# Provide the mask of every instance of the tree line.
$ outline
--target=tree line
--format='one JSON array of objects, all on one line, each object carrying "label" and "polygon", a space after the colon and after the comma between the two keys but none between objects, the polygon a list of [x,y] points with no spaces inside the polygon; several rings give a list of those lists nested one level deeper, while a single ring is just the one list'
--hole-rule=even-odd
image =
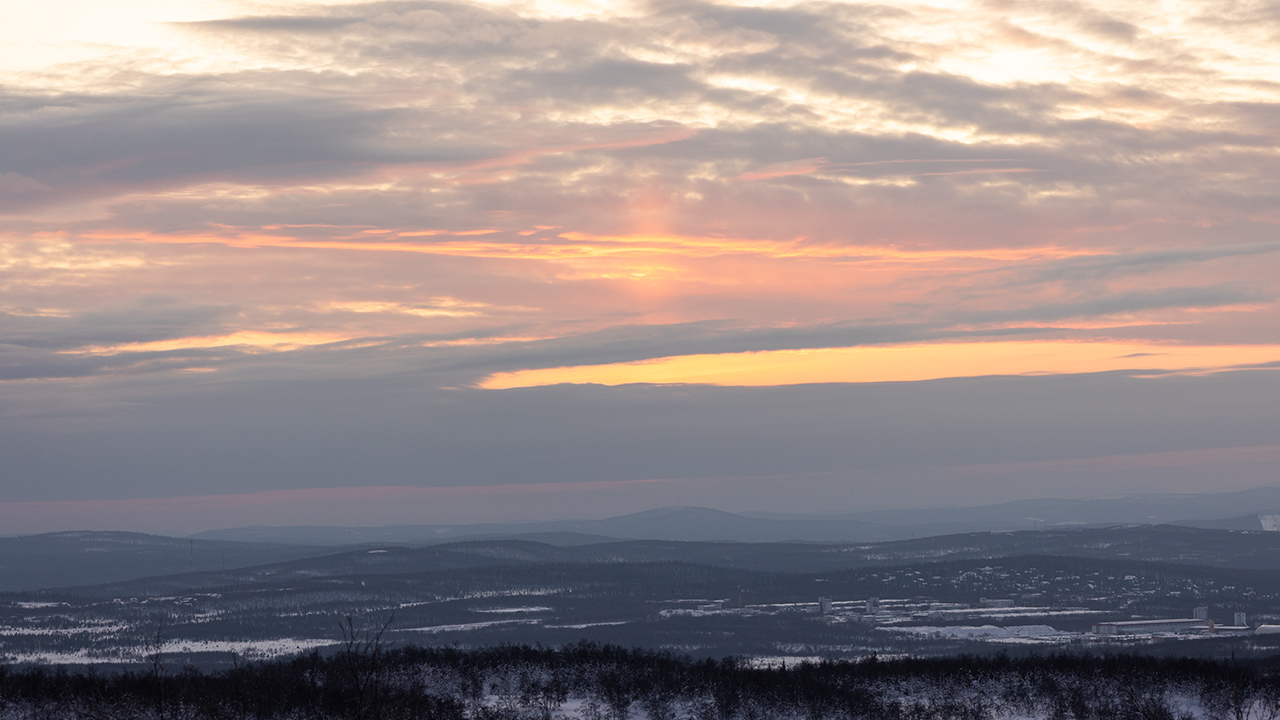
[{"label": "tree line", "polygon": [[696,659],[670,652],[581,643],[558,648],[509,646],[468,649],[445,647],[387,648],[380,628],[359,632],[348,619],[338,652],[313,652],[282,660],[242,664],[217,672],[168,668],[158,649],[145,670],[114,672],[43,667],[0,667],[0,720],[72,719],[117,720],[410,720],[551,720],[556,717],[583,720],[977,720],[1012,718],[1063,720],[1280,720],[1280,663],[1273,659],[1234,661],[1118,655],[1061,654],[1013,658],[1009,656],[881,659],[762,666],[745,658]]}]

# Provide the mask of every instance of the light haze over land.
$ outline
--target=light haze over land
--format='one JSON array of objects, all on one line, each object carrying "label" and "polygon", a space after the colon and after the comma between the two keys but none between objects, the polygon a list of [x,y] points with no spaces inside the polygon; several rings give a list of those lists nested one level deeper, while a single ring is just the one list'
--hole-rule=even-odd
[{"label": "light haze over land", "polygon": [[461,523],[597,518],[671,505],[803,513],[1144,493],[1229,491],[1275,485],[1280,458],[1280,233],[1280,9],[1268,2],[1037,3],[137,2],[56,1],[0,9],[0,534],[121,528],[174,534],[237,525]]}]

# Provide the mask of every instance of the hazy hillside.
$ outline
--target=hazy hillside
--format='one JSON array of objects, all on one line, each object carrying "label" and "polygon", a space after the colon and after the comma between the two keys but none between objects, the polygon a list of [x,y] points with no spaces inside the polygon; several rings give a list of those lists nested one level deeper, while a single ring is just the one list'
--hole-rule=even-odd
[{"label": "hazy hillside", "polygon": [[396,574],[520,564],[674,562],[747,570],[787,572],[814,572],[917,562],[1036,555],[1143,561],[1232,568],[1280,570],[1280,533],[1237,531],[1163,525],[961,534],[881,543],[845,544],[703,542],[656,540],[619,540],[564,533],[530,539],[504,538],[450,542],[421,547],[364,545],[360,547],[304,546],[181,539],[128,533],[63,533],[0,539],[0,591],[95,585],[152,577],[156,591],[170,582],[184,588],[200,576],[248,582],[268,574],[280,580],[357,573]]},{"label": "hazy hillside", "polygon": [[800,543],[725,543],[637,540],[565,546],[515,539],[465,541],[417,548],[390,546],[374,550],[362,549],[282,563],[266,568],[249,568],[228,574],[248,581],[267,571],[278,579],[356,573],[385,574],[423,572],[498,565],[642,563],[680,563],[769,572],[813,572],[950,560],[971,560],[1033,555],[1123,560],[1258,570],[1280,570],[1280,534],[1195,528],[1164,525],[997,533],[972,533],[893,542],[852,545]]},{"label": "hazy hillside", "polygon": [[[934,541],[850,546],[632,541],[571,547],[512,540],[455,543],[421,548],[393,547],[365,549],[234,570],[192,573],[0,597],[0,661],[145,663],[146,645],[162,632],[169,656],[180,662],[225,665],[341,643],[344,616],[356,616],[363,627],[392,622],[387,640],[403,644],[479,646],[524,643],[553,647],[585,639],[633,646],[677,648],[703,655],[862,657],[908,653],[917,656],[1001,649],[1084,649],[1103,653],[1122,648],[1224,657],[1273,652],[1265,637],[1243,636],[1151,637],[1119,646],[1088,632],[1094,622],[1159,617],[1190,617],[1194,607],[1209,607],[1209,617],[1226,626],[1241,611],[1255,624],[1280,622],[1280,571],[1188,564],[1204,558],[1198,547],[1260,565],[1259,558],[1279,556],[1272,534],[1159,527],[957,536]],[[820,611],[819,597],[827,598],[829,610]]]},{"label": "hazy hillside", "polygon": [[224,585],[301,582],[328,577],[404,576],[516,566],[535,569],[546,566],[674,563],[754,572],[811,573],[950,561],[981,561],[1028,556],[1078,558],[1124,562],[1141,562],[1254,571],[1280,571],[1280,534],[1165,526],[1142,526],[1002,533],[976,533],[885,543],[838,545],[803,543],[715,543],[637,540],[561,546],[515,538],[466,541],[415,548],[404,546],[345,548],[310,548],[326,554],[218,570],[197,567],[198,572],[149,577],[139,585],[139,575],[126,576],[125,571],[139,566],[119,563],[116,581],[76,583],[94,586],[93,593],[137,594],[143,586],[151,593],[175,594]]},{"label": "hazy hillside", "polygon": [[125,532],[62,532],[18,537],[0,537],[0,591],[5,592],[43,588],[104,583],[144,577],[229,569],[287,561],[332,552],[329,548],[185,539]]},{"label": "hazy hillside", "polygon": [[194,538],[296,544],[339,545],[374,543],[432,544],[467,539],[559,534],[566,538],[581,537],[726,542],[880,542],[973,532],[1029,530],[1088,526],[1174,524],[1223,529],[1265,529],[1257,517],[1280,507],[1280,488],[1265,488],[1243,492],[1212,494],[1144,495],[1077,500],[1039,499],[970,507],[881,510],[834,515],[799,515],[775,513],[732,513],[701,507],[670,507],[596,520],[569,520],[535,523],[500,523],[457,525],[394,525],[378,527],[306,526],[233,528],[199,533]]}]

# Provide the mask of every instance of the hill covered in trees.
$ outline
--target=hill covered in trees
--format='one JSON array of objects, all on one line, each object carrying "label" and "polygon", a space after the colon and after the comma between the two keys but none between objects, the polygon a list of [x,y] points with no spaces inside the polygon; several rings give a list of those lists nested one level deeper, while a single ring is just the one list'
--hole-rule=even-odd
[{"label": "hill covered in trees", "polygon": [[591,720],[753,720],[768,718],[911,720],[1034,718],[1141,720],[1259,720],[1280,717],[1280,664],[1276,660],[1222,661],[1142,657],[1077,655],[969,657],[764,664],[741,659],[697,660],[677,654],[581,643],[558,649],[510,646],[471,650],[414,647],[387,650],[378,631],[358,635],[353,629],[341,650],[326,657],[317,652],[210,673],[189,668],[173,673],[158,653],[145,673],[77,674],[46,668],[0,668],[0,719],[55,718],[210,720],[299,718],[545,720],[559,717]]}]

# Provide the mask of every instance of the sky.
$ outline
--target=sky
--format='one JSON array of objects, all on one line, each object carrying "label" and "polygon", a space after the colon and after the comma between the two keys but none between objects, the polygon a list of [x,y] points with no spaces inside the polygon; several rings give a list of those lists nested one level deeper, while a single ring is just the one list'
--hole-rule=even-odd
[{"label": "sky", "polygon": [[609,2],[590,0],[341,3],[221,0],[51,0],[0,7],[0,534],[80,528],[179,533],[239,525],[452,523],[599,517],[671,505],[804,513],[1137,493],[1226,491],[1280,484],[1280,57],[1280,10],[1274,2],[1227,1]]}]

